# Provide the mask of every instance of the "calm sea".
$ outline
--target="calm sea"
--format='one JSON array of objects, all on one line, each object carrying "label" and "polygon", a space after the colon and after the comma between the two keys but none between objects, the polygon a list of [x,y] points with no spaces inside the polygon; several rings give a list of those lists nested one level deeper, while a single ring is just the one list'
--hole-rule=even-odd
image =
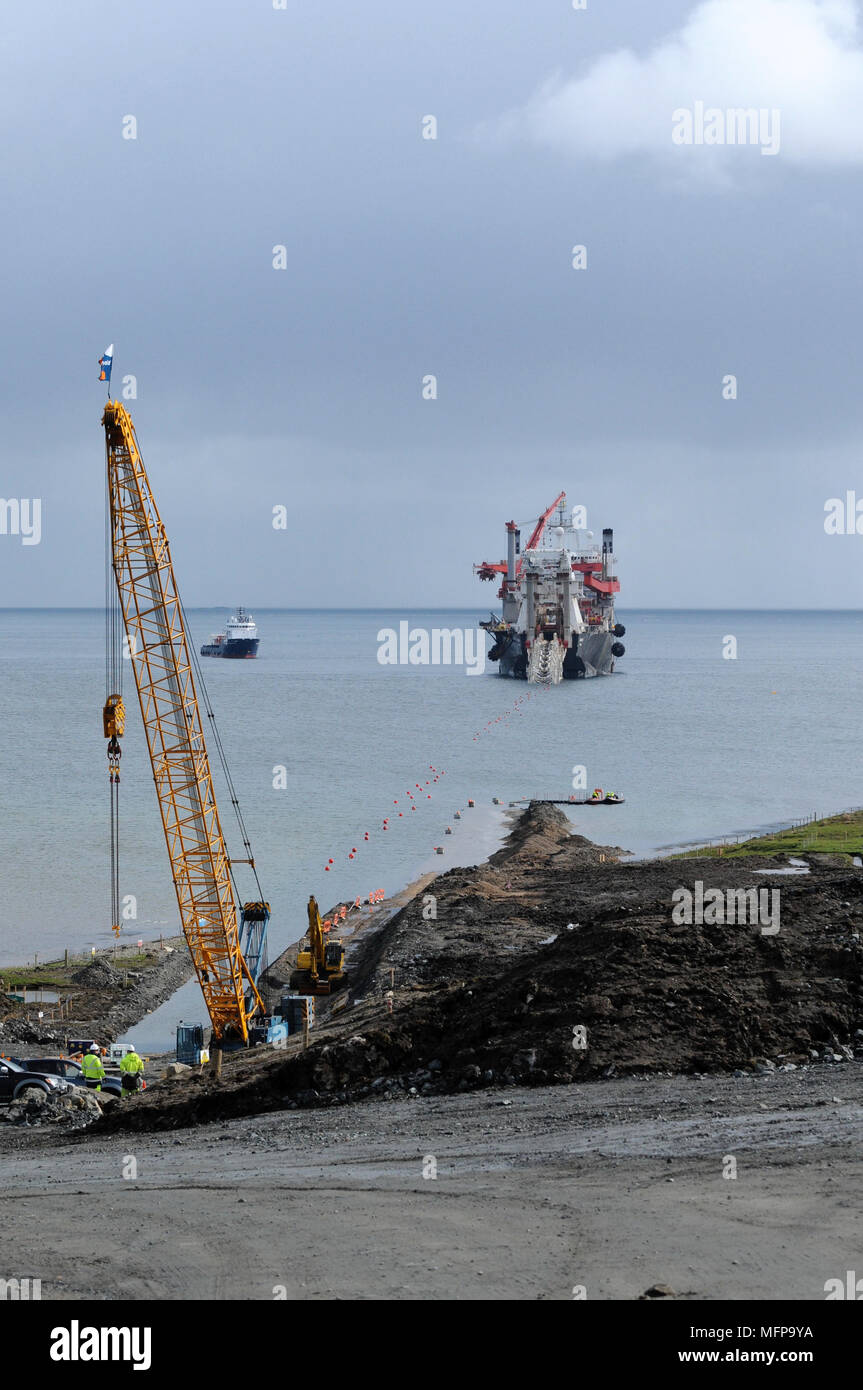
[{"label": "calm sea", "polygon": [[[381,889],[391,894],[426,868],[479,860],[499,841],[502,819],[491,798],[568,797],[575,765],[586,766],[588,786],[600,785],[626,796],[623,807],[583,811],[575,820],[580,831],[640,853],[705,837],[757,829],[816,811],[821,814],[863,803],[859,727],[863,664],[863,613],[622,611],[627,652],[613,678],[567,683],[548,692],[498,678],[490,665],[483,677],[445,666],[383,666],[377,660],[379,630],[407,619],[413,628],[473,628],[480,611],[255,611],[262,643],[257,661],[201,660],[273,917],[271,955],[301,934],[310,891],[324,904]],[[0,611],[0,706],[4,730],[0,835],[2,859],[2,963],[109,942],[107,763],[100,714],[104,697],[102,613],[92,610]],[[130,671],[125,691],[130,712],[122,762],[122,893],[135,899],[137,915],[123,930],[127,937],[175,932],[179,920]],[[225,610],[193,610],[189,616],[196,647],[223,624]],[[221,813],[232,853],[243,854],[227,799]],[[452,816],[471,796],[478,806],[457,823]],[[241,892],[252,896],[252,881],[240,867]],[[737,659],[723,657],[730,636],[736,639]],[[447,774],[434,784],[431,766]]]}]

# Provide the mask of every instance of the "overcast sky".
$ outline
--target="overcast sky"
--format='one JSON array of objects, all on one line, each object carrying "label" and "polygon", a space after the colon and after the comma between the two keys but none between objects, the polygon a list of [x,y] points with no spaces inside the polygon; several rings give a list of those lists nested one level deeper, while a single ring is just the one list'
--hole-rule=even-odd
[{"label": "overcast sky", "polygon": [[[825,500],[863,489],[860,284],[863,255],[863,25],[852,0],[614,0],[469,0],[285,0],[119,0],[99,6],[74,0],[7,1],[0,14],[2,369],[0,373],[0,496],[42,499],[42,543],[0,534],[0,605],[99,605],[103,590],[103,452],[98,356],[115,342],[114,388],[133,373],[139,397],[129,402],[187,605],[426,606],[486,604],[494,592],[472,577],[472,562],[503,557],[503,522],[530,519],[563,487],[596,529],[614,525],[626,606],[863,607],[863,536],[824,534]],[[673,143],[672,113],[698,104],[780,112],[780,150]],[[288,531],[272,529],[272,508],[288,507]],[[587,269],[572,269],[572,247],[587,246]],[[421,398],[425,375],[437,376],[438,399]],[[725,375],[737,376],[737,400],[722,399]],[[427,115],[437,118],[437,140],[421,138]],[[287,270],[272,268],[277,245],[287,248]],[[137,139],[123,139],[127,116],[137,121]]]}]

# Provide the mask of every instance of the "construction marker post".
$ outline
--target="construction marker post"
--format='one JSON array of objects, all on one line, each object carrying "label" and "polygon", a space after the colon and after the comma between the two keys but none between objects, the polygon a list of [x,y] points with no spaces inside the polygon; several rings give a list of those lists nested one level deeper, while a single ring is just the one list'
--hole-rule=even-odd
[{"label": "construction marker post", "polygon": [[218,1080],[221,1076],[222,1066],[222,1049],[219,1044],[215,1044],[212,1049],[212,1067],[214,1078]]}]

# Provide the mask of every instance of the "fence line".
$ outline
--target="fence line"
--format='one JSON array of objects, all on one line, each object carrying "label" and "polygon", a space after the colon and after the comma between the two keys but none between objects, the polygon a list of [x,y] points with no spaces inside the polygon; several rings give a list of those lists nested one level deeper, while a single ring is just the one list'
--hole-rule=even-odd
[{"label": "fence line", "polygon": [[[813,812],[805,816],[794,819],[774,831],[760,835],[752,833],[724,836],[702,842],[695,846],[688,853],[695,854],[700,850],[714,848],[720,851],[726,847],[735,846],[755,840],[780,836],[790,830],[802,829],[822,819],[818,812]],[[846,843],[853,838],[856,842],[860,837],[859,829],[840,825],[831,827],[831,832]],[[844,809],[825,818],[827,820],[835,820],[844,815],[853,815],[863,813],[863,807],[858,806]],[[817,849],[817,835],[802,843],[801,848]]]}]

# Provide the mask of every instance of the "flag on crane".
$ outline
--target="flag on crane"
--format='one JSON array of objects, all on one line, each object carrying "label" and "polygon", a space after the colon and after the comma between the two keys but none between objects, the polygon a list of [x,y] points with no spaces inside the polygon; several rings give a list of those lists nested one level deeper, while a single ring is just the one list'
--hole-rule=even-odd
[{"label": "flag on crane", "polygon": [[100,372],[99,380],[110,384],[114,347],[113,342],[99,360]]}]

